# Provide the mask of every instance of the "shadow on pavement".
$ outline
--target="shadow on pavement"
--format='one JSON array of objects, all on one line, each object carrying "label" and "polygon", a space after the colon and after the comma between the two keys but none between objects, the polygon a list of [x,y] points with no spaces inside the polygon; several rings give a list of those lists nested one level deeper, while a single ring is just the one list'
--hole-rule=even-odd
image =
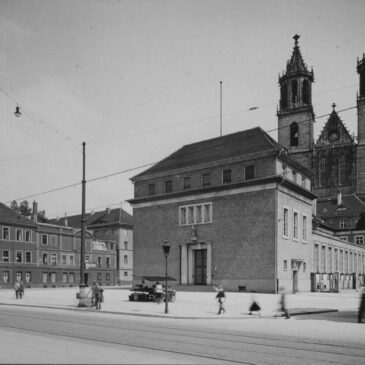
[{"label": "shadow on pavement", "polygon": [[[314,319],[318,321],[319,320],[336,322],[351,323],[357,323],[357,318],[358,312],[356,311],[339,311],[337,312],[325,313],[311,314],[296,316],[296,320],[312,320]],[[365,322],[365,319],[362,321]]]}]

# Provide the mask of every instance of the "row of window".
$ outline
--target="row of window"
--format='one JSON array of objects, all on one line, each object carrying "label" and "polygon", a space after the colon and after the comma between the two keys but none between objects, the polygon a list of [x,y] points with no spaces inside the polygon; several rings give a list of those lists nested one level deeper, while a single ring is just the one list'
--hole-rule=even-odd
[{"label": "row of window", "polygon": [[310,180],[303,175],[296,171],[289,168],[287,165],[283,164],[282,165],[282,173],[284,177],[309,190],[310,188]]},{"label": "row of window", "polygon": [[[299,222],[300,216],[298,211],[293,210],[292,219],[291,218],[292,224],[292,236],[293,240],[299,240],[300,236],[303,242],[308,242],[308,220],[307,215],[303,213],[301,216],[301,232]],[[285,207],[283,209],[283,237],[289,239],[289,229],[290,225],[289,214],[289,208]]]},{"label": "row of window", "polygon": [[179,207],[179,224],[180,226],[197,224],[201,224],[212,223],[212,203],[205,203],[201,204],[198,204],[182,206]]},{"label": "row of window", "polygon": [[313,254],[313,265],[314,271],[321,272],[337,272],[350,273],[354,272],[365,273],[365,255],[363,254],[336,248],[329,247],[325,246],[320,246],[319,244],[315,244]]},{"label": "row of window", "polygon": [[[232,183],[232,169],[222,169],[222,184],[228,184]],[[244,180],[249,180],[254,179],[255,175],[255,170],[253,165],[244,167]],[[182,190],[188,190],[192,189],[192,176],[186,176],[182,178]],[[203,173],[201,176],[201,186],[206,187],[211,186],[211,173]],[[164,193],[173,193],[173,181],[170,179],[164,182]],[[156,194],[156,184],[151,182],[148,186],[148,195],[152,196]]]},{"label": "row of window", "polygon": [[[15,231],[15,239],[16,241],[20,241],[31,242],[31,230],[24,230],[20,228],[16,228]],[[6,240],[10,240],[10,228],[8,227],[2,227],[1,232],[1,239]]]},{"label": "row of window", "polygon": [[[28,251],[22,252],[24,251],[16,250],[14,254],[16,263],[21,263],[23,262],[28,263],[32,263],[32,252]],[[42,263],[45,264],[58,265],[58,253],[47,253],[43,252],[41,258],[42,256]],[[75,265],[75,258],[74,254],[61,254],[61,265]],[[10,250],[2,250],[2,262],[11,262],[11,254]],[[106,256],[105,263],[105,267],[109,268],[111,264],[111,258]],[[102,267],[102,257],[98,256],[97,258],[96,267]],[[85,263],[89,263],[90,256],[85,255]],[[128,263],[128,258],[125,254],[124,259],[124,263]]]}]

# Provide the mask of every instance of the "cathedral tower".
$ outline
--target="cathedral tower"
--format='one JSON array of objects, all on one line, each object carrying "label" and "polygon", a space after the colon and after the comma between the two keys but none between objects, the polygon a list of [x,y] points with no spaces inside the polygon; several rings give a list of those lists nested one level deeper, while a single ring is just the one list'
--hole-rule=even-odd
[{"label": "cathedral tower", "polygon": [[312,103],[312,83],[314,80],[313,70],[309,71],[303,60],[298,44],[299,35],[295,35],[293,38],[295,42],[291,58],[287,63],[285,72],[279,77],[280,91],[280,105],[277,113],[278,117],[278,142],[289,149],[290,153],[301,163],[306,167],[311,169],[311,159],[313,147],[313,131],[314,115]]},{"label": "cathedral tower", "polygon": [[365,201],[365,53],[361,61],[357,60],[357,71],[359,75],[359,93],[357,99],[358,128],[358,139],[357,154],[356,158],[357,166],[356,170],[357,174],[357,192],[360,197]]}]

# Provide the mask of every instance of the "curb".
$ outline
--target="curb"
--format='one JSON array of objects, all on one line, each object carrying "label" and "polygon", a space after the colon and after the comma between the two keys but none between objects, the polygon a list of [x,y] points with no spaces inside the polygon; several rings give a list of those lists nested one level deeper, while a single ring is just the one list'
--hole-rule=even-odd
[{"label": "curb", "polygon": [[[0,305],[11,306],[23,307],[40,308],[49,309],[68,310],[86,312],[110,314],[116,315],[133,316],[140,317],[159,318],[180,319],[197,320],[201,319],[208,320],[212,320],[223,319],[227,320],[265,318],[279,318],[282,316],[274,315],[253,315],[245,314],[241,317],[225,317],[224,315],[213,317],[204,317],[182,316],[171,316],[167,314],[155,314],[139,313],[108,311],[97,311],[92,308],[86,307],[63,307],[55,306],[23,304],[9,303],[0,303]],[[300,309],[300,312],[294,312],[298,309],[293,308],[292,311],[288,310],[291,317],[302,315],[319,314],[324,313],[339,312],[339,309]]]}]

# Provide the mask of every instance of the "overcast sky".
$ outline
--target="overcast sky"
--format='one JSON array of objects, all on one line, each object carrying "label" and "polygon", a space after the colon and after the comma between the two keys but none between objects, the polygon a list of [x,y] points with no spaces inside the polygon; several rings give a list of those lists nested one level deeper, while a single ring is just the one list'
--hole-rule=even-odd
[{"label": "overcast sky", "polygon": [[[365,51],[365,1],[277,1],[239,0],[162,1],[0,0],[0,110],[1,122],[0,145],[0,202],[7,203],[14,199],[38,201],[39,207],[49,217],[79,214],[81,210],[82,142],[86,141],[86,180],[90,180],[124,171],[130,171],[87,183],[86,211],[118,207],[123,201],[123,208],[132,212],[126,200],[133,197],[133,186],[129,179],[144,170],[138,167],[157,162],[184,145],[218,136],[220,132],[220,102],[219,81],[223,80],[223,135],[259,126],[265,130],[274,130],[277,126],[276,110],[279,98],[278,75],[284,69],[294,47],[293,34],[300,33],[299,45],[306,64],[314,69],[313,102],[317,117],[332,112],[331,104],[335,101],[338,110],[355,106],[358,87],[356,61]],[[356,108],[339,114],[351,133],[357,134]],[[315,128],[317,138],[327,118],[318,118]],[[18,119],[13,115],[17,102],[24,114]],[[46,194],[38,194],[74,184],[80,185]],[[277,131],[270,133],[277,140]]]}]

